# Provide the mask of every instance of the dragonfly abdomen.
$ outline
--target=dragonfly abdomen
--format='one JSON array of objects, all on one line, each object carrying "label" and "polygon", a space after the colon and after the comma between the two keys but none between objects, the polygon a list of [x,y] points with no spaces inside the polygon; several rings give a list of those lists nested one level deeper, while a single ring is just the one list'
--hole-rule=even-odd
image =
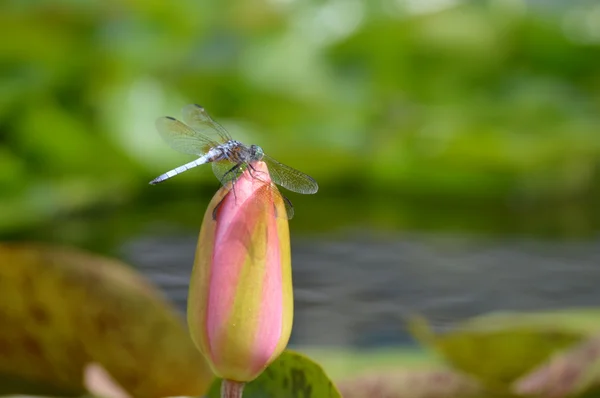
[{"label": "dragonfly abdomen", "polygon": [[211,149],[208,153],[193,161],[185,164],[169,171],[159,176],[150,182],[151,185],[154,185],[164,181],[188,170],[197,166],[210,162],[214,161],[217,156]]}]

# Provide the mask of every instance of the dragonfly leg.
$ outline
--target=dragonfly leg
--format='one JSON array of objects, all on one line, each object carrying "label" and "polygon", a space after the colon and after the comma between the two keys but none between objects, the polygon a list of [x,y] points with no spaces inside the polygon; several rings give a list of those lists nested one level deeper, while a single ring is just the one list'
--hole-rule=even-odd
[{"label": "dragonfly leg", "polygon": [[[224,174],[221,180],[221,185],[226,185],[224,183],[228,174],[235,172],[240,168],[243,163],[237,163],[229,170],[225,173]],[[231,178],[232,187],[233,195],[234,193],[234,197],[237,201],[237,197],[235,191],[235,178],[233,178],[232,180]]]},{"label": "dragonfly leg", "polygon": [[253,164],[248,163],[248,169],[249,173],[253,179],[254,178],[255,178],[252,172],[253,171],[257,172],[256,171],[256,169],[251,165]]},{"label": "dragonfly leg", "polygon": [[260,180],[265,182],[267,181],[262,180],[257,176],[256,176],[251,172],[253,171],[257,174],[264,174],[264,172],[260,171],[259,172],[256,168],[255,169],[251,163],[248,163],[249,171],[249,172],[252,177]]},{"label": "dragonfly leg", "polygon": [[240,168],[243,163],[237,163],[230,169],[225,173],[223,175],[221,181],[220,181],[222,185],[224,185],[224,181],[226,181],[226,179],[227,175],[235,171]]},{"label": "dragonfly leg", "polygon": [[237,204],[237,197],[235,189],[235,180],[232,180],[232,187],[231,189],[234,195],[234,199]]}]

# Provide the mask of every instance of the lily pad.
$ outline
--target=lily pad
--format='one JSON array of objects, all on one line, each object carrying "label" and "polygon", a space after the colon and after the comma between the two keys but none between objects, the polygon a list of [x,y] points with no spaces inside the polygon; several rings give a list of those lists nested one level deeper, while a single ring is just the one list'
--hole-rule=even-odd
[{"label": "lily pad", "polygon": [[600,388],[600,335],[596,335],[575,346],[556,354],[548,361],[524,376],[514,384],[514,390],[517,394],[532,396],[543,396],[557,398],[571,396],[580,396],[584,393],[590,393],[595,392],[596,397]]},{"label": "lily pad", "polygon": [[[553,354],[570,346],[589,336],[592,330],[589,323],[581,321],[581,314],[576,311],[570,313],[562,311],[554,318],[548,313],[540,314],[508,313],[487,315],[475,318],[460,325],[451,331],[439,334],[433,333],[425,320],[420,319],[411,321],[411,329],[414,336],[426,345],[431,347],[453,367],[458,370],[474,376],[488,387],[506,389],[516,380],[534,368],[549,359]],[[568,322],[571,316],[574,322]]]},{"label": "lily pad", "polygon": [[204,394],[214,378],[203,358],[192,343],[182,318],[165,299],[160,292],[128,266],[113,260],[89,254],[75,249],[36,244],[0,244],[0,370],[0,394],[49,394],[65,396],[79,395],[86,392],[83,375],[86,365],[93,363],[105,369],[115,381],[129,394],[136,397],[195,396]]},{"label": "lily pad", "polygon": [[[341,398],[340,393],[321,367],[316,363],[305,356],[287,349],[256,379],[246,384],[243,393],[243,398]],[[213,384],[208,395],[209,398],[220,398],[221,379],[217,379]]]},{"label": "lily pad", "polygon": [[338,383],[339,388],[344,398],[365,398],[376,397],[399,398],[488,398],[497,396],[484,391],[482,387],[475,381],[462,374],[446,369],[426,369],[416,370],[399,368],[394,370],[373,371],[348,378]]}]

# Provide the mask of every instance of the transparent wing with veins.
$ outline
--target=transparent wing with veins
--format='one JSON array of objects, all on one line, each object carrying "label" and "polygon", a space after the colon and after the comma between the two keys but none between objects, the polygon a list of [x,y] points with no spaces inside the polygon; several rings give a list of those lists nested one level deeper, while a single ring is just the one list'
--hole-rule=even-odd
[{"label": "transparent wing with veins", "polygon": [[221,161],[212,162],[213,173],[223,186],[225,186],[230,182],[234,182],[240,177],[243,172],[247,167],[247,164],[243,163],[237,166],[235,163],[228,160],[223,160]]},{"label": "transparent wing with veins", "polygon": [[156,126],[157,130],[165,142],[171,147],[177,151],[188,154],[200,156],[206,153],[212,147],[219,145],[219,143],[195,130],[178,120],[171,117],[161,117],[156,120]]},{"label": "transparent wing with veins", "polygon": [[200,156],[205,153],[211,148],[220,145],[232,139],[229,133],[220,125],[213,120],[203,108],[195,104],[190,104],[183,108],[182,113],[183,122],[171,117],[162,117],[156,120],[156,127],[163,140],[174,149],[183,153]]},{"label": "transparent wing with veins", "polygon": [[315,194],[318,190],[318,184],[313,178],[299,171],[281,163],[266,155],[265,154],[262,160],[267,164],[270,176],[273,182],[291,191],[303,194]]},{"label": "transparent wing with veins", "polygon": [[[246,162],[238,165],[229,161],[219,161],[212,163],[213,172],[222,185],[226,186],[230,183],[235,196],[235,182],[249,166]],[[254,196],[249,200],[262,200],[268,203],[276,203],[277,200],[281,199],[285,206],[286,214],[276,214],[277,217],[283,218],[292,219],[294,214],[294,209],[290,200],[283,196],[273,183],[269,183],[267,187],[256,192]],[[266,182],[268,180],[262,176],[263,172],[250,168],[249,172],[253,178]]]},{"label": "transparent wing with veins", "polygon": [[204,108],[196,104],[190,104],[182,109],[182,113],[183,121],[203,136],[208,138],[213,137],[215,142],[222,143],[232,140],[232,138],[225,128],[224,128],[212,119],[205,110]]}]

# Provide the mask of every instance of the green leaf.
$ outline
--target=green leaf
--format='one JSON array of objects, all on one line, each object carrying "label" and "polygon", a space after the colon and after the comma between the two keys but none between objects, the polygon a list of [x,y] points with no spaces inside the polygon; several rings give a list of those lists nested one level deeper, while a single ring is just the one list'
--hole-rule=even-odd
[{"label": "green leaf", "polygon": [[596,318],[599,312],[588,310],[558,311],[554,316],[550,313],[531,314],[521,313],[510,313],[494,314],[473,318],[449,332],[438,334],[433,334],[425,320],[415,320],[410,323],[413,335],[423,343],[431,347],[456,369],[476,377],[486,386],[506,390],[516,380],[535,367],[543,363],[554,353],[582,340],[590,335],[592,329],[590,322],[584,321],[583,313]]},{"label": "green leaf", "polygon": [[[305,356],[287,349],[256,379],[246,384],[243,394],[244,398],[337,398],[341,398],[340,393],[321,367],[316,363]],[[221,378],[212,385],[208,398],[220,398]]]},{"label": "green leaf", "polygon": [[213,379],[206,363],[193,344],[181,317],[153,286],[124,264],[77,250],[30,244],[0,244],[0,370],[0,394],[26,394],[79,395],[86,391],[83,372],[91,363],[102,367],[123,390],[135,397],[198,395],[205,393]]}]

